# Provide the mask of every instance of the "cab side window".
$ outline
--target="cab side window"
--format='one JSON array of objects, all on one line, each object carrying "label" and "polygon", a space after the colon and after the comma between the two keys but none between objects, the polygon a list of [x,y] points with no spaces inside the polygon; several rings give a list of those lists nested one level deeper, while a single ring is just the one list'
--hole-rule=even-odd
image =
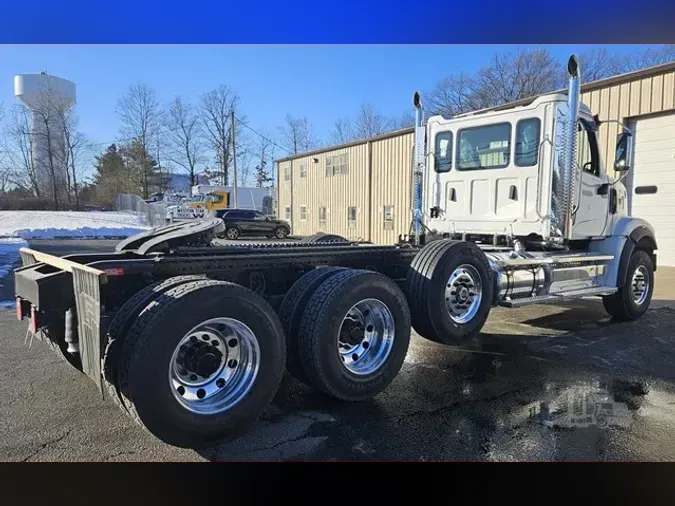
[{"label": "cab side window", "polygon": [[515,157],[515,165],[519,167],[530,167],[538,164],[538,160],[540,137],[540,127],[541,123],[538,118],[531,118],[518,121],[516,128]]},{"label": "cab side window", "polygon": [[439,173],[450,172],[452,165],[452,131],[438,132],[435,137],[434,158],[435,171]]},{"label": "cab side window", "polygon": [[582,119],[579,123],[577,131],[577,164],[585,172],[593,175],[599,178],[600,174],[599,152],[596,135],[596,130],[592,124]]}]

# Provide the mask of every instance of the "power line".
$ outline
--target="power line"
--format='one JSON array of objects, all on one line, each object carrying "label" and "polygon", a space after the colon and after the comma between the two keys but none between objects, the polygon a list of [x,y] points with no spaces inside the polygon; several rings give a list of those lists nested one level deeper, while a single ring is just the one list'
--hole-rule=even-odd
[{"label": "power line", "polygon": [[289,147],[284,147],[278,144],[269,138],[257,131],[251,127],[239,118],[235,116],[235,119],[243,126],[252,132],[256,134],[273,145],[289,153],[293,153],[293,150],[288,148]]}]

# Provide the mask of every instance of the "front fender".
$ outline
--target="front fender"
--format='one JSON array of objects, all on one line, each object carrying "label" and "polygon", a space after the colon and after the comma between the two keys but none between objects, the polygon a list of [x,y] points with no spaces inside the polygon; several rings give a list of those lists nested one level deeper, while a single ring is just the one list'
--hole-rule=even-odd
[{"label": "front fender", "polygon": [[654,252],[657,248],[657,244],[653,227],[646,221],[640,218],[623,216],[614,222],[611,235],[601,241],[593,241],[590,250],[597,253],[614,255],[614,259],[607,266],[605,274],[605,285],[620,287],[625,283],[627,275],[627,269],[631,256],[636,249],[642,249],[650,253],[656,272],[656,256]]}]

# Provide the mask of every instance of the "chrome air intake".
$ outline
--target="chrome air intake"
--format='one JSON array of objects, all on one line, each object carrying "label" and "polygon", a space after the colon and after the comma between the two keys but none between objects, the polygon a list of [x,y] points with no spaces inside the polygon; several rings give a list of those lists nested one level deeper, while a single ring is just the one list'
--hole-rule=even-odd
[{"label": "chrome air intake", "polygon": [[572,218],[576,192],[576,184],[579,174],[576,166],[577,148],[577,128],[579,112],[580,94],[580,73],[576,55],[572,55],[569,60],[567,68],[569,76],[568,103],[557,105],[554,145],[555,149],[552,178],[551,207],[551,239],[570,239],[572,235]]}]

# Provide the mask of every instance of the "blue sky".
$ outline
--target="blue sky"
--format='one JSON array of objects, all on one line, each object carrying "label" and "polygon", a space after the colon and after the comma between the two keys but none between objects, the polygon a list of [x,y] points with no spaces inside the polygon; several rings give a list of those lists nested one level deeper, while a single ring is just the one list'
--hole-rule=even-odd
[{"label": "blue sky", "polygon": [[[110,142],[118,135],[119,123],[115,111],[117,100],[131,83],[141,80],[156,89],[160,101],[167,102],[179,94],[195,101],[200,94],[224,83],[237,91],[241,98],[242,113],[247,116],[252,127],[258,129],[266,128],[276,138],[278,125],[282,124],[286,113],[309,118],[321,139],[326,139],[336,117],[355,115],[361,103],[372,102],[382,114],[398,116],[410,107],[412,92],[430,88],[437,80],[453,72],[470,72],[487,63],[493,52],[514,49],[508,46],[396,46],[160,46],[6,46],[0,46],[0,103],[13,104],[13,75],[20,73],[46,72],[75,81],[77,88],[77,108],[81,129],[92,142]],[[579,52],[588,46],[559,46],[547,46],[562,63],[571,52]],[[604,46],[615,54],[642,51],[646,46]]]}]

